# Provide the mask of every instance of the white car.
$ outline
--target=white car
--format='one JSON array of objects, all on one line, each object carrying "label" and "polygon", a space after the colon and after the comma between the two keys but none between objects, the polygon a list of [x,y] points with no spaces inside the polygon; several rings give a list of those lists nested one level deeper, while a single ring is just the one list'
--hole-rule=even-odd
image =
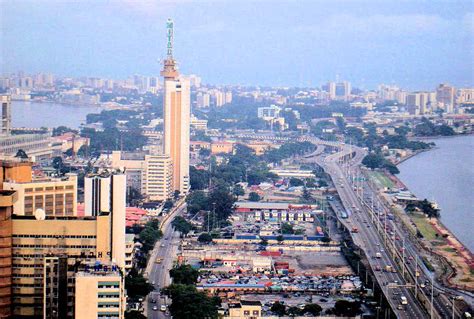
[{"label": "white car", "polygon": [[158,307],[157,306],[153,306],[152,310],[155,311],[159,310],[158,309]]},{"label": "white car", "polygon": [[160,307],[160,311],[164,311],[162,312],[166,311],[167,308],[166,305],[161,305]]}]

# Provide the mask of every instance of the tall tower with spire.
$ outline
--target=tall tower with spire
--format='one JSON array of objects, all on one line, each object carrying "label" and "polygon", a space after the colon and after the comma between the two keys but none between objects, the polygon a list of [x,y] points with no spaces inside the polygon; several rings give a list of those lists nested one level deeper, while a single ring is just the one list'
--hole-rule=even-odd
[{"label": "tall tower with spire", "polygon": [[179,76],[177,68],[177,64],[173,56],[174,24],[172,20],[168,18],[167,23],[167,56],[163,63],[163,68],[160,74],[164,79],[164,99],[163,103],[164,111],[164,145],[163,149],[165,154],[170,156],[173,163],[173,188],[183,193],[187,193],[189,189],[189,144],[190,138],[189,134],[190,128],[190,84],[188,80]]}]

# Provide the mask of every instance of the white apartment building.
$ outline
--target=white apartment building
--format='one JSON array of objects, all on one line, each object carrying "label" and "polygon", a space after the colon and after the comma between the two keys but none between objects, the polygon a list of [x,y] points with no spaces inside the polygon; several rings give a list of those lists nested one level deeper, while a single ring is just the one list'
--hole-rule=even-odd
[{"label": "white apartment building", "polygon": [[151,200],[160,200],[162,201],[172,197],[174,188],[173,185],[173,163],[171,158],[166,155],[145,155],[145,169],[142,178],[142,192]]}]

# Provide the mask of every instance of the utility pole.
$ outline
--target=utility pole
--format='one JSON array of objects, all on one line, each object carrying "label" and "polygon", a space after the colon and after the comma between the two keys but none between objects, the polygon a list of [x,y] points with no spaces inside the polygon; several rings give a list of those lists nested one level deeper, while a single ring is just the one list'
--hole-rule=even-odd
[{"label": "utility pole", "polygon": [[433,319],[433,301],[434,289],[433,284],[434,278],[434,274],[432,274],[431,277],[431,297],[430,314],[430,318]]}]

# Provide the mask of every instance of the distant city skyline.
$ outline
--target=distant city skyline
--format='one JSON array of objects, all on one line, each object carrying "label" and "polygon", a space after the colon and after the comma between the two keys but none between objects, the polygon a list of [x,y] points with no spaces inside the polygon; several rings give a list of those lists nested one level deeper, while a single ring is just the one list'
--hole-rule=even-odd
[{"label": "distant city skyline", "polygon": [[177,38],[174,53],[180,63],[180,73],[200,75],[204,83],[215,84],[316,87],[336,79],[352,81],[354,88],[371,89],[382,83],[398,85],[406,90],[432,90],[440,83],[448,83],[458,87],[472,87],[474,83],[474,41],[474,9],[471,1],[410,1],[398,3],[386,1],[375,7],[372,1],[307,1],[291,2],[206,0],[160,1],[62,2],[45,0],[32,2],[4,1],[0,4],[3,13],[1,41],[3,47],[0,68],[1,74],[23,70],[30,73],[49,72],[62,76],[94,76],[108,78],[123,78],[135,74],[159,76],[161,66],[159,60],[164,58],[164,23],[169,16],[175,20]]}]

